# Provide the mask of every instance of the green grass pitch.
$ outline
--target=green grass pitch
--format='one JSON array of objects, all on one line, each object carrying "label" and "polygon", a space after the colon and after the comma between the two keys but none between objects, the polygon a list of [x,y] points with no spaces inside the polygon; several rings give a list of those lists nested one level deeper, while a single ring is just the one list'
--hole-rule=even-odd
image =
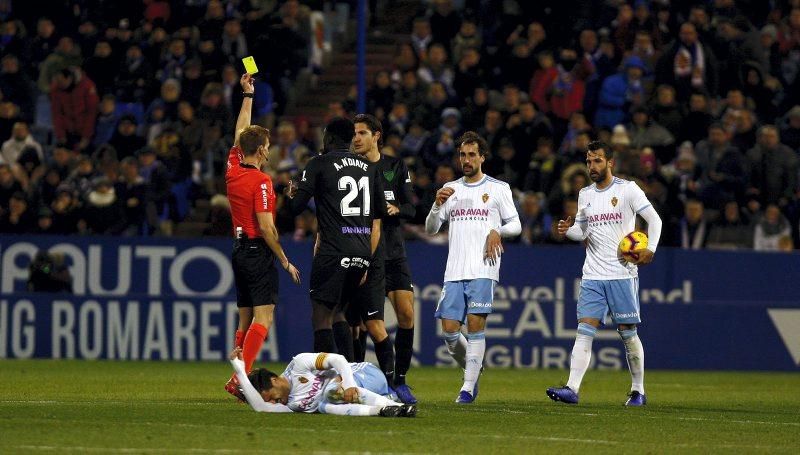
[{"label": "green grass pitch", "polygon": [[663,453],[795,453],[800,444],[800,375],[791,373],[695,372],[647,371],[646,382],[649,405],[641,410],[622,407],[629,384],[628,372],[588,371],[580,405],[574,406],[551,402],[544,393],[545,387],[564,381],[567,372],[534,370],[488,370],[482,378],[480,395],[475,405],[454,404],[462,374],[455,369],[413,368],[408,378],[421,402],[417,419],[358,418],[323,415],[275,415],[255,413],[225,393],[222,386],[231,373],[227,363],[96,362],[84,361],[24,361],[0,360],[0,453],[284,453],[291,452],[312,453],[550,453],[554,452]]}]

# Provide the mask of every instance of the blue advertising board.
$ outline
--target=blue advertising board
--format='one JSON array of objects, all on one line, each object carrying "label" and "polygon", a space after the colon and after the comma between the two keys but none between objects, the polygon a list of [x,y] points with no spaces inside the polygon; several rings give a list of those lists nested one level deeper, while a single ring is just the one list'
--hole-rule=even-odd
[{"label": "blue advertising board", "polygon": [[[231,348],[237,320],[229,241],[213,239],[184,240],[127,238],[0,236],[0,358],[69,358],[147,360],[222,360]],[[643,321],[639,331],[646,350],[648,368],[770,370],[798,371],[800,363],[800,289],[797,279],[800,255],[745,252],[684,251],[660,248],[654,263],[639,271]],[[487,321],[487,366],[499,367],[567,368],[575,330],[575,305],[584,253],[581,247],[528,247],[508,244],[504,253],[500,284],[496,287],[494,311]],[[429,365],[451,365],[433,312],[439,297],[448,248],[416,242],[407,243],[416,297],[415,363]],[[296,353],[312,350],[308,285],[312,244],[287,243],[284,249],[303,274],[303,284],[296,286],[281,271],[280,296],[275,322],[260,359],[287,361]],[[73,294],[29,294],[25,292],[30,260],[40,248],[64,254],[73,277]],[[612,327],[600,331],[594,346],[593,367],[609,369],[626,368],[623,346]],[[387,326],[396,325],[387,303]]]}]

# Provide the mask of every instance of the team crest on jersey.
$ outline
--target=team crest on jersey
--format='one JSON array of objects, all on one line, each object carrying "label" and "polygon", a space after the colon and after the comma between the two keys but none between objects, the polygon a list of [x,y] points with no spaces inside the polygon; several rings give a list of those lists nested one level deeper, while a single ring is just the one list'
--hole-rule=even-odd
[{"label": "team crest on jersey", "polygon": [[616,207],[617,203],[618,203],[618,199],[616,197],[612,197],[611,202],[613,207]]},{"label": "team crest on jersey", "polygon": [[488,201],[489,197],[488,193],[484,193],[482,196],[482,199],[485,204]]},{"label": "team crest on jersey", "polygon": [[388,170],[390,171],[383,171],[383,174],[387,181],[392,182],[395,176],[395,172],[392,170]]},{"label": "team crest on jersey", "polygon": [[308,381],[309,380],[304,377],[300,377],[299,379],[300,383],[304,384],[308,382]]}]

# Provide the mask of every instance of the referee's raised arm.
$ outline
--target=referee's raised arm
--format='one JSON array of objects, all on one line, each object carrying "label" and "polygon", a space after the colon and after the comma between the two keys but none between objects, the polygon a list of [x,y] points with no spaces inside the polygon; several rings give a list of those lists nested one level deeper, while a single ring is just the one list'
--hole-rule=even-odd
[{"label": "referee's raised arm", "polygon": [[235,128],[234,137],[234,146],[239,146],[239,137],[243,129],[250,125],[252,104],[254,95],[254,89],[253,76],[248,73],[244,73],[239,80],[243,90],[243,98],[242,103]]}]

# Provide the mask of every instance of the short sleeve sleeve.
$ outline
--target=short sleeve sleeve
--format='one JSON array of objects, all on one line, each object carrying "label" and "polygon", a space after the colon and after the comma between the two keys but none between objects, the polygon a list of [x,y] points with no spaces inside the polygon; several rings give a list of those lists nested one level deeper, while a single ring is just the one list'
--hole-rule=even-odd
[{"label": "short sleeve sleeve", "polygon": [[628,198],[630,206],[634,213],[639,213],[646,208],[652,205],[641,188],[634,182],[630,182],[628,185]]},{"label": "short sleeve sleeve", "polygon": [[229,154],[226,169],[226,171],[229,171],[240,164],[242,157],[241,149],[237,146],[230,147]]},{"label": "short sleeve sleeve", "polygon": [[261,179],[258,184],[258,188],[254,192],[254,207],[256,213],[260,213],[274,211],[275,198],[274,191],[271,180],[268,176],[264,175],[264,178]]},{"label": "short sleeve sleeve", "polygon": [[505,185],[500,185],[499,213],[503,223],[510,221],[518,216],[518,215],[510,187]]},{"label": "short sleeve sleeve", "polygon": [[306,191],[313,195],[317,185],[318,176],[320,172],[320,160],[315,157],[308,161],[308,162],[302,173],[298,187],[299,190]]}]

